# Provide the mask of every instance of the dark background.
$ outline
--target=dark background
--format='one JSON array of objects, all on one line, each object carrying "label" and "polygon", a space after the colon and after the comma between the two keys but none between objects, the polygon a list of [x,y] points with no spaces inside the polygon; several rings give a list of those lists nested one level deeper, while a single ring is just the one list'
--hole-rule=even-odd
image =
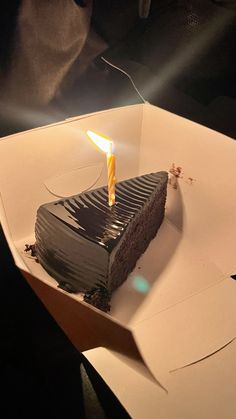
[{"label": "dark background", "polygon": [[[143,96],[149,102],[230,136],[236,138],[235,108],[236,92],[235,78],[236,74],[236,0],[152,0],[149,17],[141,20],[138,14],[138,0],[94,0],[91,28],[109,45],[102,55],[113,63],[129,73]],[[99,55],[83,75],[74,80],[73,85],[64,90],[60,98],[56,98],[44,109],[40,109],[42,116],[42,124],[93,111],[140,102],[140,99],[127,77],[103,62]],[[16,39],[15,27],[20,0],[3,0],[1,4],[2,12],[0,16],[0,53],[1,71],[7,72],[11,63],[11,52]],[[17,131],[31,128],[40,124],[40,120],[24,122],[5,110],[4,105],[0,100],[0,135],[7,135]]]}]

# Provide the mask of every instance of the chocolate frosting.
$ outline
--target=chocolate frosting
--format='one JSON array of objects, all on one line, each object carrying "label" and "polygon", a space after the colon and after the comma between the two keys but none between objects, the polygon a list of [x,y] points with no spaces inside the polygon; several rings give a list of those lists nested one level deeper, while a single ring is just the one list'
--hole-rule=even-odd
[{"label": "chocolate frosting", "polygon": [[109,271],[109,262],[114,260],[114,255],[128,227],[137,214],[145,210],[146,204],[153,198],[153,194],[160,195],[166,186],[168,176],[166,172],[158,172],[137,177],[117,183],[116,188],[116,203],[113,207],[109,207],[108,200],[107,187],[103,187],[82,193],[78,195],[43,205],[38,209],[35,231],[36,235],[36,247],[38,260],[54,278],[61,283],[69,282],[73,292],[77,290],[85,291],[95,286],[107,286]]}]

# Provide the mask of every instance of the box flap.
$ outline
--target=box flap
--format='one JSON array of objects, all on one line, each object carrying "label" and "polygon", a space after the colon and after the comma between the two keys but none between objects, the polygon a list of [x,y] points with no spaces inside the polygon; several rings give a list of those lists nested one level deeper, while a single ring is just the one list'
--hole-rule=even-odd
[{"label": "box flap", "polygon": [[200,293],[189,298],[183,302],[174,306],[135,325],[135,336],[142,354],[147,364],[151,369],[154,375],[168,381],[168,372],[179,369],[185,366],[190,365],[210,356],[233,340],[236,336],[236,307],[235,303],[236,293],[236,284],[231,278],[227,278],[217,285],[211,287]]},{"label": "box flap", "polygon": [[[156,419],[158,414],[158,419],[164,419],[168,418],[175,419],[183,418],[200,419],[210,419],[208,418],[220,419],[224,418],[233,419],[236,417],[235,389],[236,383],[236,365],[235,361],[236,345],[236,339],[227,346],[210,357],[198,363],[170,374],[167,394],[148,380],[119,359],[114,352],[101,348],[97,348],[83,353],[85,355],[122,403],[132,418],[141,419],[145,418],[148,414],[148,419]],[[125,376],[125,383],[121,378]]]}]

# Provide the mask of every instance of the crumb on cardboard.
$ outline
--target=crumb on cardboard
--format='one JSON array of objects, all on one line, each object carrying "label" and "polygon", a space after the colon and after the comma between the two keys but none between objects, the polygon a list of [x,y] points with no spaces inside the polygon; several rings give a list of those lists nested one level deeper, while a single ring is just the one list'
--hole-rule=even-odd
[{"label": "crumb on cardboard", "polygon": [[97,308],[105,312],[109,312],[111,307],[110,308],[111,293],[104,287],[102,286],[91,289],[84,294],[83,300],[87,303],[92,305]]},{"label": "crumb on cardboard", "polygon": [[188,177],[188,183],[192,185],[196,180],[197,179],[191,178],[193,177]]},{"label": "crumb on cardboard", "polygon": [[173,162],[169,171],[169,176],[168,183],[175,189],[177,189],[178,185],[178,180],[179,178],[183,178],[185,180],[183,181],[187,183],[192,186],[195,181],[196,183],[196,179],[192,177],[184,178],[183,173],[182,167],[178,166],[176,166]]},{"label": "crumb on cardboard", "polygon": [[175,165],[173,162],[172,165],[170,169],[169,168],[169,173],[170,173],[176,177],[177,178],[184,177],[182,176],[183,170],[182,172],[182,167],[178,166],[175,166]]},{"label": "crumb on cardboard", "polygon": [[35,257],[35,261],[38,263],[40,261],[38,261],[36,249],[35,244],[29,245],[30,244],[25,244],[25,248],[24,251],[26,252],[30,252],[30,257],[31,255],[34,259]]},{"label": "crumb on cardboard", "polygon": [[168,182],[174,189],[177,189],[177,179],[183,177],[182,172],[183,174],[182,167],[178,166],[176,166],[173,162],[169,171],[170,174]]}]

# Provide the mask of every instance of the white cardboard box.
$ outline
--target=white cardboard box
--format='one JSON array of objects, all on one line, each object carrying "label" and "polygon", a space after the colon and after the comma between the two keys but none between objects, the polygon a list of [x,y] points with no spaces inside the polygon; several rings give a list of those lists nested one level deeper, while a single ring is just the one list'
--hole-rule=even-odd
[{"label": "white cardboard box", "polygon": [[[0,139],[0,191],[1,195],[0,220],[16,264],[39,297],[77,348],[82,351],[98,347],[103,347],[125,356],[125,363],[150,378],[155,377],[157,388],[165,393],[171,385],[173,372],[207,358],[227,345],[231,345],[236,335],[236,284],[230,276],[236,273],[236,144],[234,140],[207,128],[148,104],[141,104],[89,114],[47,126],[16,134]],[[86,137],[87,129],[102,133],[114,140],[118,180],[159,170],[169,170],[173,162],[183,168],[183,177],[179,179],[177,190],[169,184],[165,218],[160,230],[128,279],[113,295],[111,314],[105,314],[82,301],[82,296],[69,294],[58,288],[56,283],[33,258],[24,252],[25,244],[34,242],[34,227],[37,208],[43,203],[55,200],[57,196],[68,196],[106,183],[106,159]],[[138,292],[134,285],[134,279],[138,276],[145,280],[150,290],[145,294]],[[93,357],[90,350],[88,356]]]}]

